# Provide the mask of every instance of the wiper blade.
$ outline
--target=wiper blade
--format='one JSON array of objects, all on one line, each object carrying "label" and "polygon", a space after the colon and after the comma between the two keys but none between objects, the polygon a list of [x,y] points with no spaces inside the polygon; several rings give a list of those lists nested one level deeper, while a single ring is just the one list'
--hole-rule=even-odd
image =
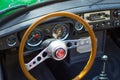
[{"label": "wiper blade", "polygon": [[99,0],[95,2],[90,5],[91,8],[92,6],[104,1],[105,0]]},{"label": "wiper blade", "polygon": [[14,6],[10,8],[5,9],[0,11],[0,15],[3,14],[4,14],[11,11],[18,9],[23,8],[25,7],[26,9],[27,5],[16,5],[18,6]]}]

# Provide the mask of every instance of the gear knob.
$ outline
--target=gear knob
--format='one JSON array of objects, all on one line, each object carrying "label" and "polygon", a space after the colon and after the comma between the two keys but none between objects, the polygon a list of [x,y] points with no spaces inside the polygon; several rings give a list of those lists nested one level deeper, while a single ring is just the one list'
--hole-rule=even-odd
[{"label": "gear knob", "polygon": [[102,58],[102,60],[107,61],[108,60],[108,56],[107,55],[103,55]]}]

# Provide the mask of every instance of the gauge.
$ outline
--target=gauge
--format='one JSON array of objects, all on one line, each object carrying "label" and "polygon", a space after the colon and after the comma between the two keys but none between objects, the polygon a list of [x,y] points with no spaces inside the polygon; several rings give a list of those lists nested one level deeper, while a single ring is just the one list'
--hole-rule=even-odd
[{"label": "gauge", "polygon": [[29,36],[28,35],[27,44],[28,46],[35,47],[41,44],[43,37],[42,31],[38,29],[34,29],[36,30],[33,30]]},{"label": "gauge", "polygon": [[75,29],[78,31],[82,30],[84,27],[81,23],[77,22],[75,24]]},{"label": "gauge", "polygon": [[12,35],[7,38],[7,42],[8,46],[15,46],[17,41],[17,39],[15,35]]},{"label": "gauge", "polygon": [[69,34],[69,29],[67,25],[63,24],[59,24],[55,25],[52,31],[52,36],[57,39],[63,39],[63,40],[67,38]]}]

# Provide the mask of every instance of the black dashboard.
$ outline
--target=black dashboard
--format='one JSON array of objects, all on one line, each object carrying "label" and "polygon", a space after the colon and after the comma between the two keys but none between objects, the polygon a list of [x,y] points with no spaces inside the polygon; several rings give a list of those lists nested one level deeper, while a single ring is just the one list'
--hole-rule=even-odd
[{"label": "black dashboard", "polygon": [[[42,44],[42,41],[48,38],[54,38],[63,39],[61,40],[70,39],[68,38],[74,39],[80,37],[77,35],[76,37],[76,34],[82,34],[87,32],[83,25],[73,20],[63,17],[61,18],[55,19],[51,21],[49,21],[45,23],[40,24],[31,34],[29,39],[34,36],[34,38],[36,33],[36,38],[38,38],[38,41],[33,41],[33,45],[32,42],[32,40],[30,41],[26,44],[26,48],[30,49],[30,48],[32,49],[33,47],[33,49],[40,45],[41,42]],[[99,31],[107,29],[116,28],[120,26],[120,9],[110,9],[112,10],[95,11],[93,12],[81,13],[77,14],[82,17],[84,19],[90,24],[92,29],[95,31]],[[0,50],[8,49],[14,47],[18,47],[23,34],[24,34],[25,31],[27,27],[31,26],[26,24],[22,26],[21,26],[18,24],[4,29],[1,29],[1,32],[4,31],[5,31],[4,33],[6,33],[6,34],[2,35],[3,34],[2,32],[1,34],[0,45]],[[7,35],[7,32],[9,28],[9,31],[11,31],[11,34],[9,35]],[[21,29],[19,29],[13,30],[12,27],[16,27]],[[8,36],[2,37],[3,36],[6,35]],[[61,34],[58,33],[61,32]],[[94,19],[93,17],[94,15]],[[20,24],[22,24],[21,22]],[[17,27],[18,26],[20,27]]]}]

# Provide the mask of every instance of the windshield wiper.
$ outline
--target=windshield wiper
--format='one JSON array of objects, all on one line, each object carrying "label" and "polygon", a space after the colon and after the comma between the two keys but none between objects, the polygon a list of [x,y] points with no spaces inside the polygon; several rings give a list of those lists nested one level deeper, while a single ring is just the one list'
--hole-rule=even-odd
[{"label": "windshield wiper", "polygon": [[104,1],[105,0],[99,0],[95,2],[90,5],[91,8],[92,6]]},{"label": "windshield wiper", "polygon": [[27,5],[16,5],[18,6],[14,6],[10,8],[5,9],[0,11],[0,15],[3,14],[4,14],[11,11],[22,8],[27,7]]}]

